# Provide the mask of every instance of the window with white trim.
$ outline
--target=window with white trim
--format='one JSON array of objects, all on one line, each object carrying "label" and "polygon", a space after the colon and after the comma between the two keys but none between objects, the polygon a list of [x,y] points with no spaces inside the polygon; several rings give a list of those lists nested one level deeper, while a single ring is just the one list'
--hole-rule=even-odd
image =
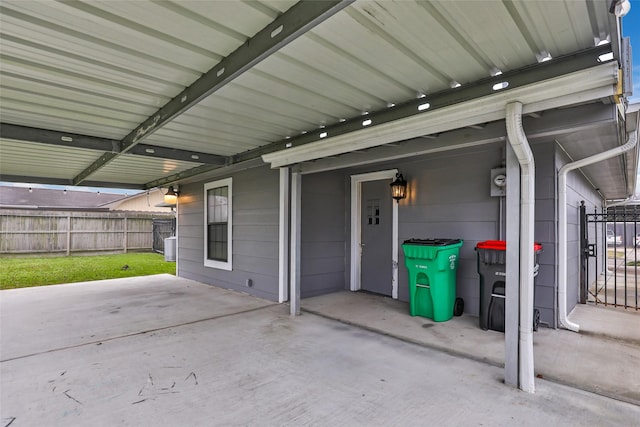
[{"label": "window with white trim", "polygon": [[232,270],[232,178],[228,178],[205,184],[204,189],[204,265],[208,267],[217,268],[227,270]]}]

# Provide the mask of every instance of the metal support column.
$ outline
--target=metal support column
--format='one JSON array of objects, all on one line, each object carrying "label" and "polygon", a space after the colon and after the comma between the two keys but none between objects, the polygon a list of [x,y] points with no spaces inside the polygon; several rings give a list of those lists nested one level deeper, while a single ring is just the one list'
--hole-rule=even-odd
[{"label": "metal support column", "polygon": [[289,264],[290,224],[290,216],[291,212],[290,197],[290,168],[280,168],[279,220],[279,303],[287,301],[289,297],[288,293],[289,279]]},{"label": "metal support column", "polygon": [[291,176],[291,239],[290,262],[291,273],[290,274],[290,314],[293,316],[300,314],[300,255],[301,233],[301,193],[302,175],[294,172]]},{"label": "metal support column", "polygon": [[519,307],[520,275],[520,259],[519,255],[520,239],[520,165],[511,144],[506,143],[506,171],[507,179],[506,212],[506,240],[507,244],[506,261],[505,296],[505,384],[517,387],[519,374]]}]

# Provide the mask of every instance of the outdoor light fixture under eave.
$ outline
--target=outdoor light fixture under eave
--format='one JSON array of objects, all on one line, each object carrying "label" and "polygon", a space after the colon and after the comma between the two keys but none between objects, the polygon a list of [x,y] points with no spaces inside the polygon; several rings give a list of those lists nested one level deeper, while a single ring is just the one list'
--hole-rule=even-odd
[{"label": "outdoor light fixture under eave", "polygon": [[407,181],[403,177],[401,173],[396,173],[396,179],[389,185],[391,186],[392,198],[396,200],[397,203],[399,203],[399,200],[404,199],[406,196]]},{"label": "outdoor light fixture under eave", "polygon": [[164,203],[168,204],[169,205],[176,205],[179,194],[179,192],[175,191],[173,187],[174,186],[170,186],[166,194],[164,194]]}]

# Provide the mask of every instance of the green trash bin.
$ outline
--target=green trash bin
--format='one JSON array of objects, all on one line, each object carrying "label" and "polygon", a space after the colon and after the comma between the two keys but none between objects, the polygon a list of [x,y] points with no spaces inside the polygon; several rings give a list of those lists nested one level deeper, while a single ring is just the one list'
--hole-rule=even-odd
[{"label": "green trash bin", "polygon": [[456,275],[458,263],[459,249],[464,242],[460,239],[411,239],[406,241],[402,245],[405,257],[405,264],[408,270],[410,302],[410,315],[430,318],[437,322],[447,321],[452,318],[454,314],[458,316],[462,314],[463,308],[463,300],[456,297]]}]

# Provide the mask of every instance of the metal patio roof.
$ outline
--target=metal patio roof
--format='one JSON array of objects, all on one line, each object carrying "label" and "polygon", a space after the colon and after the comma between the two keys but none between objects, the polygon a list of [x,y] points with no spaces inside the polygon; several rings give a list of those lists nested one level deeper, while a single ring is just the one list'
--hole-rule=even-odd
[{"label": "metal patio roof", "polygon": [[[363,115],[400,114],[400,106],[437,96],[451,98],[448,103],[462,103],[483,95],[473,90],[479,82],[492,83],[511,73],[529,75],[524,85],[589,66],[583,58],[612,50],[616,59],[619,51],[617,18],[609,12],[609,1],[357,1],[137,1],[133,2],[4,0],[0,5],[0,171],[2,180],[63,184],[147,188],[187,179],[201,173],[259,158],[263,154],[314,142],[325,129],[336,129],[335,134],[350,132]],[[630,159],[631,166],[608,163],[608,181],[600,187],[607,197],[621,197],[620,185],[637,169],[636,161]],[[613,125],[597,140],[605,148],[621,144]],[[592,144],[565,144],[576,159],[592,151]],[[609,96],[584,101],[611,102]],[[556,58],[570,58],[559,66]],[[609,45],[593,47],[609,39]]]}]

